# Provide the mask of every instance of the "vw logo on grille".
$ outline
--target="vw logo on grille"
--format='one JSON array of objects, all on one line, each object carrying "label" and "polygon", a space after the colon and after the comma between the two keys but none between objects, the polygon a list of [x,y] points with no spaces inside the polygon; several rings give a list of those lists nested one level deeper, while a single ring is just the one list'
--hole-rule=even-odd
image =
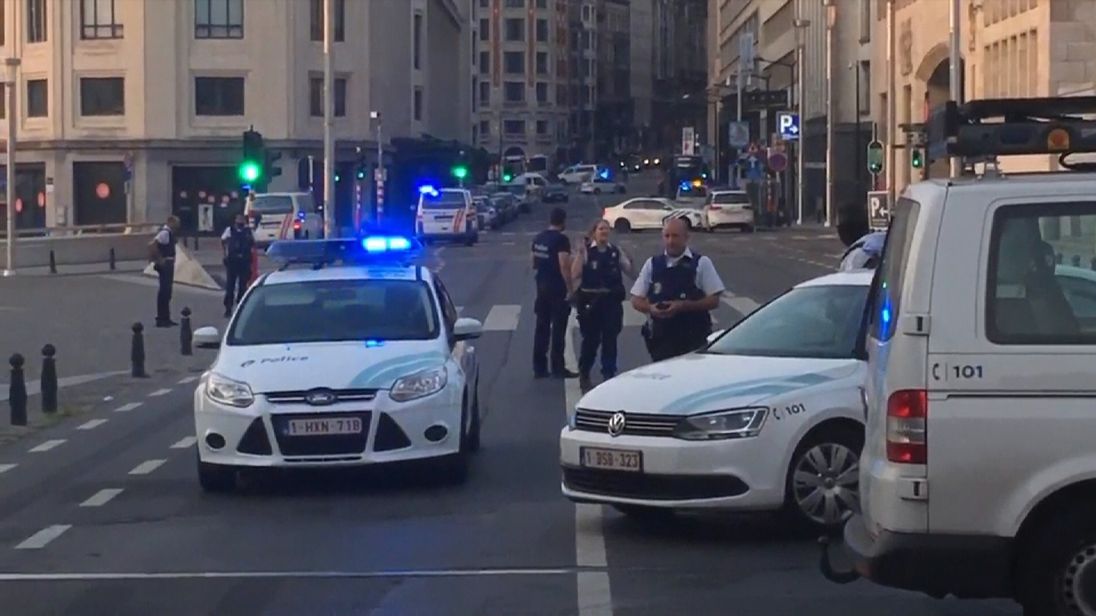
[{"label": "vw logo on grille", "polygon": [[626,424],[626,417],[624,412],[616,412],[610,417],[608,424],[608,433],[614,437],[618,436],[624,432]]},{"label": "vw logo on grille", "polygon": [[337,398],[333,391],[325,389],[318,389],[307,392],[305,396],[305,402],[314,406],[321,406],[333,404]]}]

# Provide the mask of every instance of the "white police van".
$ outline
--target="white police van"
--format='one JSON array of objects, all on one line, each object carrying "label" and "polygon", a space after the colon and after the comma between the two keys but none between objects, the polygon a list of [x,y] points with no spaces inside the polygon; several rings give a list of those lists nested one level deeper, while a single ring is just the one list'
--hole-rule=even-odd
[{"label": "white police van", "polygon": [[420,188],[416,217],[416,234],[419,239],[427,243],[436,240],[445,240],[462,242],[470,246],[478,242],[479,228],[477,209],[470,191],[458,188],[447,188],[437,189],[431,186],[424,186]]},{"label": "white police van", "polygon": [[274,241],[304,239],[320,239],[323,235],[323,224],[322,213],[317,206],[311,193],[250,193],[245,203],[245,214],[250,220],[256,242],[262,244],[267,244]]},{"label": "white police van", "polygon": [[195,345],[220,349],[210,369],[203,375],[194,393],[194,416],[198,447],[198,476],[203,489],[215,491],[232,489],[239,469],[353,466],[435,459],[454,480],[464,479],[470,453],[478,448],[480,435],[479,362],[473,341],[483,331],[480,321],[460,317],[442,281],[425,267],[410,262],[415,241],[400,236],[369,236],[350,240],[275,242],[267,254],[284,268],[261,277],[248,291],[222,336],[213,328],[202,328],[194,334]]},{"label": "white police van", "polygon": [[933,153],[982,158],[1009,155],[1056,154],[1068,171],[1009,175],[988,164],[982,174],[913,184],[898,198],[869,305],[866,444],[861,459],[861,512],[844,529],[844,544],[855,565],[854,574],[834,575],[826,558],[822,568],[841,582],[860,575],[879,583],[940,596],[1015,598],[1030,616],[1096,616],[1096,349],[1096,282],[1076,273],[1096,260],[1096,166],[1077,164],[1076,155],[1096,152],[1096,122],[1083,120],[1083,114],[1096,114],[1096,96],[1059,99],[991,100],[948,106],[933,116],[929,144],[946,144]]}]

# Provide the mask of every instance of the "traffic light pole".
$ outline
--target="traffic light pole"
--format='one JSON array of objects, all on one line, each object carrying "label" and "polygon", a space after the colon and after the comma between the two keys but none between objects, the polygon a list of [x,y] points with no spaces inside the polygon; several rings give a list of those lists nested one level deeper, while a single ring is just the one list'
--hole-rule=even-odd
[{"label": "traffic light pole", "polygon": [[324,193],[324,207],[323,212],[324,236],[330,238],[335,236],[334,219],[335,211],[335,167],[334,122],[333,46],[334,24],[334,0],[324,0],[323,9],[324,26],[323,30],[324,106]]}]

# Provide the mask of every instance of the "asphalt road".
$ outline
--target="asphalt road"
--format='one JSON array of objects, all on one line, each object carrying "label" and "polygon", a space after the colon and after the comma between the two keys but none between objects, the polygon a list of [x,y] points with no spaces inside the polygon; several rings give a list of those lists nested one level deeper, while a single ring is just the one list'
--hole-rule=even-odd
[{"label": "asphalt road", "polygon": [[[279,482],[254,484],[233,495],[205,495],[197,486],[191,413],[192,375],[127,389],[84,415],[0,447],[0,612],[6,615],[402,615],[485,614],[663,615],[670,614],[868,616],[1018,615],[1011,603],[940,601],[859,582],[845,586],[830,585],[818,572],[814,538],[795,534],[773,515],[689,517],[656,526],[635,523],[606,508],[572,505],[559,495],[558,434],[577,383],[532,379],[530,352],[533,324],[527,250],[533,234],[545,224],[546,206],[501,230],[484,235],[479,245],[434,247],[430,257],[466,315],[484,320],[486,330],[479,344],[483,374],[481,389],[487,411],[481,449],[465,486],[446,486],[409,471],[294,475]],[[694,236],[694,248],[712,257],[731,292],[716,317],[725,326],[794,283],[832,270],[842,248],[827,229],[790,229],[749,235],[732,232]],[[638,323],[632,320],[620,337],[623,368],[645,363]],[[601,211],[591,198],[575,198],[567,206],[575,236]],[[618,238],[637,258],[655,253],[660,238],[653,232]]]}]

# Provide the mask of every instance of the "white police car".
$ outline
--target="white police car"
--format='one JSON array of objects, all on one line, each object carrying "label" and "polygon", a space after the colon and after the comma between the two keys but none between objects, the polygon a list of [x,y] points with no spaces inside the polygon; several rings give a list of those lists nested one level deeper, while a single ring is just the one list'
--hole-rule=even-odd
[{"label": "white police car", "polygon": [[853,353],[863,332],[864,308],[873,272],[864,270],[826,275],[801,284],[759,309],[727,331],[715,334],[706,350],[628,371],[588,392],[570,412],[560,438],[563,494],[574,501],[611,504],[624,513],[641,515],[676,509],[786,510],[810,525],[837,529],[858,507],[858,459],[863,443],[865,362]]},{"label": "white police car", "polygon": [[477,355],[470,341],[480,335],[483,325],[474,319],[460,318],[441,280],[424,267],[410,262],[416,247],[405,237],[372,236],[357,240],[277,242],[268,250],[272,260],[285,262],[283,268],[260,278],[245,296],[222,338],[213,327],[195,331],[195,344],[221,349],[208,372],[204,374],[194,394],[199,480],[204,490],[221,491],[234,488],[237,469],[249,468],[349,466],[436,458],[455,482],[465,478],[469,453],[478,448],[481,423]]}]

